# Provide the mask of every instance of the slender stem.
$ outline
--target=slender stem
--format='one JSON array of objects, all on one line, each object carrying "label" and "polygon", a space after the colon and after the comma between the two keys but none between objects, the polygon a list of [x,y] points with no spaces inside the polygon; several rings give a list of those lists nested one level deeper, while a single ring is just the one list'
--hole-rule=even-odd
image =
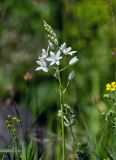
[{"label": "slender stem", "polygon": [[71,124],[70,127],[69,126],[71,133],[74,144],[74,155],[76,153],[77,145],[76,141],[72,128]]},{"label": "slender stem", "polygon": [[70,128],[71,133],[73,140],[75,146],[76,142],[73,132],[71,125]]},{"label": "slender stem", "polygon": [[61,120],[62,134],[62,151],[63,152],[62,155],[63,153],[62,157],[63,155],[62,159],[65,160],[66,160],[65,153],[65,140],[64,127],[64,120],[63,113],[64,115],[63,104],[63,97],[62,84],[61,79],[60,72],[60,70],[58,75],[60,76],[58,76],[59,84],[60,98],[60,104],[62,115],[61,116]]},{"label": "slender stem", "polygon": [[67,65],[67,66],[61,69],[60,72],[63,71],[69,67],[69,65]]},{"label": "slender stem", "polygon": [[63,91],[63,95],[65,93],[69,85],[70,81],[68,81],[66,87]]}]

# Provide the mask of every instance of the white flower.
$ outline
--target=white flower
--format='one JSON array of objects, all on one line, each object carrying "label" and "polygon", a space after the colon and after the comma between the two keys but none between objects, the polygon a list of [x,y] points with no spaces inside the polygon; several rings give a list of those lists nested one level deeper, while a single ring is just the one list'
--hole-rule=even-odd
[{"label": "white flower", "polygon": [[60,50],[63,51],[65,48],[66,50],[66,43],[64,42],[65,43],[61,44]]},{"label": "white flower", "polygon": [[73,65],[78,61],[80,60],[75,56],[76,57],[74,57],[69,61],[69,65]]},{"label": "white flower", "polygon": [[43,70],[44,72],[48,72],[47,64],[46,63],[44,59],[42,58],[39,59],[41,60],[36,61],[38,65],[41,65],[35,69],[37,70],[35,71],[39,70]]},{"label": "white flower", "polygon": [[71,51],[72,48],[70,47],[66,48],[66,43],[62,43],[64,44],[61,44],[60,50],[66,55],[72,55],[78,51]]},{"label": "white flower", "polygon": [[74,71],[70,72],[70,73],[68,77],[69,82],[71,80],[75,77],[75,72]]},{"label": "white flower", "polygon": [[59,65],[60,64],[59,60],[63,58],[60,56],[61,53],[59,49],[56,53],[56,55],[54,52],[50,51],[50,57],[46,58],[47,61],[51,61],[50,65],[54,65],[55,64]]},{"label": "white flower", "polygon": [[42,49],[42,57],[40,58],[46,58],[48,55],[48,48],[47,51],[44,49]]},{"label": "white flower", "polygon": [[42,49],[42,57],[38,58],[41,59],[41,58],[44,59],[48,56],[49,47],[48,46],[47,51],[44,49]]}]

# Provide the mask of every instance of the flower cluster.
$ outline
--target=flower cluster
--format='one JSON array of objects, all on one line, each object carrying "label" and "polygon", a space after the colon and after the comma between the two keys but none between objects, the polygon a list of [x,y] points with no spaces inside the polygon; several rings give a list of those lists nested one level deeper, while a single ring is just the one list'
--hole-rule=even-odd
[{"label": "flower cluster", "polygon": [[17,125],[19,125],[21,121],[20,120],[19,118],[11,116],[12,115],[8,115],[7,118],[6,122],[7,126],[7,127],[12,134],[15,134]]},{"label": "flower cluster", "polygon": [[115,110],[112,109],[110,110],[106,113],[106,115],[105,119],[108,123],[109,121],[111,125],[112,123],[112,127],[116,127],[116,114]]},{"label": "flower cluster", "polygon": [[8,146],[10,148],[18,149],[19,145],[20,147],[19,142],[19,128],[21,121],[18,117],[10,115],[7,115],[7,117],[6,121],[7,127],[9,131],[11,138],[10,142]]},{"label": "flower cluster", "polygon": [[105,119],[109,125],[113,127],[114,128],[116,128],[116,93],[115,95],[116,87],[116,83],[114,80],[113,82],[106,84],[106,90],[111,92],[108,92],[110,93],[104,94],[104,98],[109,99],[107,100],[111,101],[111,105],[112,103],[111,107],[112,108],[105,113],[102,113],[102,114],[105,118]]},{"label": "flower cluster", "polygon": [[55,33],[54,32],[51,26],[49,25],[44,21],[44,25],[46,32],[47,30],[48,36],[48,45],[47,49],[42,49],[42,51],[41,55],[38,59],[37,61],[36,61],[39,66],[35,69],[38,70],[43,70],[44,72],[48,72],[50,68],[55,68],[55,70],[57,66],[59,66],[63,57],[64,56],[68,56],[66,55],[72,56],[71,58],[68,63],[68,66],[75,64],[79,59],[78,60],[77,56],[73,56],[76,52],[78,51],[72,51],[72,48],[71,47],[67,47],[66,44],[67,43],[64,43],[59,46],[58,45],[58,40]]},{"label": "flower cluster", "polygon": [[[76,123],[77,119],[76,120],[77,116],[72,107],[67,104],[64,104],[64,111],[63,115],[64,121],[64,125],[67,127],[72,126]],[[62,111],[60,110],[58,110],[58,116],[61,117],[62,115]]]},{"label": "flower cluster", "polygon": [[116,91],[116,82],[112,82],[107,84],[106,85],[106,90],[108,91],[112,91],[110,92],[115,91]]}]

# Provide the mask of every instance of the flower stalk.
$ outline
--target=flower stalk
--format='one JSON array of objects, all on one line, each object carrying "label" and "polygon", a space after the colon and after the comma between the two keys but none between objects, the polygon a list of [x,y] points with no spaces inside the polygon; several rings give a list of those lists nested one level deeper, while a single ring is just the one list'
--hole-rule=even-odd
[{"label": "flower stalk", "polygon": [[62,159],[65,160],[66,159],[65,152],[65,138],[64,125],[64,115],[63,117],[64,113],[64,110],[63,105],[64,107],[63,98],[63,92],[61,78],[60,72],[58,69],[58,77],[59,85],[60,99],[60,106],[62,114],[61,115],[61,127],[62,141]]},{"label": "flower stalk", "polygon": [[[71,47],[67,47],[66,43],[64,41],[64,43],[59,45],[58,40],[54,31],[50,25],[48,25],[44,20],[44,27],[47,32],[48,36],[48,45],[47,49],[42,49],[42,52],[37,61],[36,61],[39,66],[36,69],[36,71],[42,70],[45,72],[53,73],[51,74],[58,80],[59,84],[60,103],[60,112],[59,116],[61,117],[61,126],[62,144],[62,160],[66,160],[65,143],[65,126],[72,127],[72,126],[75,122],[75,116],[71,108],[67,105],[65,106],[63,99],[64,94],[69,84],[69,81],[74,78],[75,75],[74,72],[71,72],[68,78],[67,84],[65,89],[63,89],[62,84],[61,76],[61,72],[65,70],[69,67],[77,63],[79,60],[76,55],[74,57],[74,53],[75,55],[77,51],[73,51]],[[65,57],[69,57],[68,62],[62,69],[61,67],[61,63],[63,63],[64,56]],[[73,128],[70,128],[73,139],[75,141],[74,135],[72,129]],[[67,116],[65,113],[67,109],[67,115],[69,110],[70,118],[69,116],[67,120]],[[71,120],[71,122],[69,121]],[[70,125],[69,123],[70,122]]]}]

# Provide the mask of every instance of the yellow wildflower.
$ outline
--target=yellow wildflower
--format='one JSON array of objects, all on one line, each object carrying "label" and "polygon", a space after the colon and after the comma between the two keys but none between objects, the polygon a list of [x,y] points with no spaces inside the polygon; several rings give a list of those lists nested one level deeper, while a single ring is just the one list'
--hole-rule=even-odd
[{"label": "yellow wildflower", "polygon": [[106,89],[108,92],[111,88],[111,85],[109,84],[110,83],[106,84]]},{"label": "yellow wildflower", "polygon": [[109,91],[115,91],[116,89],[116,82],[111,82],[111,85],[110,83],[106,84],[106,90]]}]

